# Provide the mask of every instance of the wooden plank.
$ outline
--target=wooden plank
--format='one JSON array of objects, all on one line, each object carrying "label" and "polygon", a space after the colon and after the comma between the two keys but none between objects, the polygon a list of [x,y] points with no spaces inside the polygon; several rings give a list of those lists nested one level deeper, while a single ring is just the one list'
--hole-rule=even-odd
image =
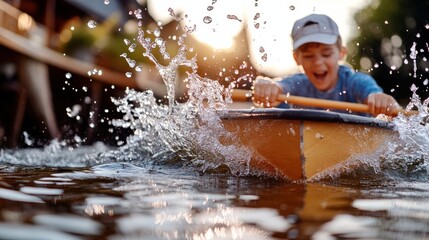
[{"label": "wooden plank", "polygon": [[303,179],[302,164],[300,126],[302,122],[298,120],[278,119],[254,119],[250,118],[242,119],[223,119],[222,122],[227,131],[237,134],[236,144],[247,146],[251,150],[253,155],[250,165],[267,173],[272,173],[275,177],[278,173],[294,181]]},{"label": "wooden plank", "polygon": [[329,171],[338,164],[343,163],[353,157],[362,157],[366,154],[371,154],[383,145],[388,138],[392,136],[394,132],[389,129],[353,124],[329,122],[319,122],[305,121],[303,135],[303,152],[305,160],[305,174],[307,179],[312,179],[318,174],[328,170]]}]

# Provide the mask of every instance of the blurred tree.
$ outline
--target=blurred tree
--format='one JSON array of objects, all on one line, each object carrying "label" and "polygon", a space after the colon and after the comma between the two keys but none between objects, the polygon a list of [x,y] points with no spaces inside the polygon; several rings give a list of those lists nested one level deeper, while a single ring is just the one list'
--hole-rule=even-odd
[{"label": "blurred tree", "polygon": [[385,92],[390,94],[403,103],[408,103],[411,95],[410,87],[414,84],[420,89],[417,92],[423,100],[429,96],[428,82],[429,74],[429,64],[428,60],[429,56],[429,18],[426,17],[429,10],[429,1],[387,0],[374,0],[367,7],[356,13],[354,17],[358,27],[355,38],[348,43],[349,53],[347,61],[357,69],[369,72],[383,88]]}]

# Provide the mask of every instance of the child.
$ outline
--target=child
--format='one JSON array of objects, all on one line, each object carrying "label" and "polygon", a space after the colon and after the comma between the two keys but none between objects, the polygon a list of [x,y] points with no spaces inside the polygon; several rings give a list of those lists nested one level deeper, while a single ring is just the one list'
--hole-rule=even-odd
[{"label": "child", "polygon": [[339,65],[339,61],[345,57],[347,50],[343,45],[337,24],[329,17],[325,15],[315,14],[311,14],[295,22],[292,30],[293,46],[293,55],[297,64],[301,66],[304,73],[296,74],[279,80],[262,77],[257,77],[253,86],[254,90],[253,99],[254,103],[266,107],[281,107],[285,108],[289,107],[287,104],[276,101],[278,94],[289,94],[299,96],[319,98],[340,101],[360,103],[364,103],[368,105],[370,110],[369,112],[374,115],[383,114],[390,115],[393,109],[399,108],[399,105],[392,96],[385,94],[370,75],[354,71],[348,67],[343,65]]}]

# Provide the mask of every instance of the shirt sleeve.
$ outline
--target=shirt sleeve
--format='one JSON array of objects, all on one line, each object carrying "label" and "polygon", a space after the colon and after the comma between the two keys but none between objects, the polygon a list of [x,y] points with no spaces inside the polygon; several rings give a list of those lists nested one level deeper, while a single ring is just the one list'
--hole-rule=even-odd
[{"label": "shirt sleeve", "polygon": [[373,77],[367,74],[358,72],[353,75],[353,86],[350,88],[355,90],[354,91],[356,95],[355,96],[358,102],[363,102],[367,99],[370,94],[375,93],[382,93],[383,89],[378,85]]},{"label": "shirt sleeve", "polygon": [[[308,81],[306,81],[306,77],[304,74],[301,73],[288,76],[280,80],[279,83],[282,88],[283,92],[283,94],[289,94],[299,96],[308,96],[309,92],[309,88],[311,88],[312,87],[308,84],[312,84]],[[282,108],[291,108],[291,105],[290,105],[286,103],[282,103],[277,107]]]},{"label": "shirt sleeve", "polygon": [[306,76],[305,75],[300,73],[300,74],[291,75],[284,78],[279,81],[280,84],[283,90],[284,95],[290,93],[288,94],[294,95],[303,96],[307,95],[308,91],[308,85],[309,81],[304,81],[306,80]]}]

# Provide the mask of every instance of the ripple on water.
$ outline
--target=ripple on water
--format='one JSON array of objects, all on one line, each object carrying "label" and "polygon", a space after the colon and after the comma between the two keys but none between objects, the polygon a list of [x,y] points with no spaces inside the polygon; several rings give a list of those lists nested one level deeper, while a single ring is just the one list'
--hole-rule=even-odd
[{"label": "ripple on water", "polygon": [[66,233],[51,229],[50,227],[46,227],[38,226],[23,224],[10,224],[0,223],[0,239],[13,239],[17,240],[19,239],[23,240],[27,239],[42,240],[78,240],[82,238]]},{"label": "ripple on water", "polygon": [[9,189],[0,188],[0,198],[8,200],[21,202],[38,203],[44,203],[44,201],[38,197],[24,193],[22,192]]},{"label": "ripple on water", "polygon": [[40,214],[33,217],[34,223],[45,226],[49,227],[49,228],[70,233],[84,234],[91,235],[99,235],[104,229],[103,225],[89,218],[84,217],[76,215],[66,214]]}]

